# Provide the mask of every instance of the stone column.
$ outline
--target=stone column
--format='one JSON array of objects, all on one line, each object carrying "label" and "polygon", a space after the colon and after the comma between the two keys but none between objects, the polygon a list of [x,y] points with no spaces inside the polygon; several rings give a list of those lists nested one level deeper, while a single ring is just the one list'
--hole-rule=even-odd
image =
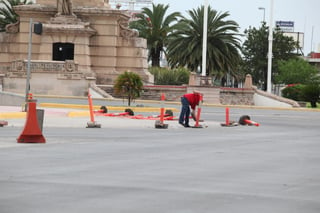
[{"label": "stone column", "polygon": [[251,89],[252,87],[252,76],[249,74],[247,74],[245,79],[244,88]]}]

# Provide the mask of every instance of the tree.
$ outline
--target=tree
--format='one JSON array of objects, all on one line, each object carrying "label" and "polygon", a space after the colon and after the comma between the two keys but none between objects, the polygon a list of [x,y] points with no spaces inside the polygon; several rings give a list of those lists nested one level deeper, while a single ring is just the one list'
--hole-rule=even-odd
[{"label": "tree", "polygon": [[303,92],[302,92],[304,85],[300,84],[288,84],[281,92],[283,97],[294,100],[299,101],[303,101]]},{"label": "tree", "polygon": [[[268,51],[268,38],[269,30],[264,21],[262,25],[259,29],[255,28],[250,28],[245,30],[246,39],[242,47],[243,58],[244,62],[242,68],[247,74],[251,74],[253,78],[253,83],[258,86],[265,90],[266,90],[268,61],[267,57]],[[284,35],[277,27],[273,33],[273,51],[272,76],[272,80],[273,80],[278,71],[278,61],[291,59],[297,56],[293,51],[298,48],[298,43],[296,42],[290,37]]]},{"label": "tree", "polygon": [[186,66],[191,70],[197,72],[198,68],[206,69],[206,75],[211,74],[218,75],[219,73],[223,75],[231,71],[235,71],[238,64],[241,59],[239,52],[240,44],[238,30],[239,26],[235,21],[229,20],[225,20],[229,15],[227,12],[223,13],[219,13],[211,8],[209,5],[208,10],[208,20],[207,43],[207,60],[206,67],[202,68],[202,51],[203,29],[204,6],[189,11],[190,19],[183,17],[177,25],[177,30],[169,35],[169,42],[167,48],[167,55],[168,61],[171,66]]},{"label": "tree", "polygon": [[18,20],[18,15],[13,9],[13,7],[18,5],[25,4],[32,4],[32,1],[26,0],[0,0],[0,32],[6,31],[5,30],[6,25],[16,23]]},{"label": "tree", "polygon": [[167,39],[167,35],[175,29],[175,23],[180,16],[180,12],[175,12],[170,14],[166,17],[166,13],[170,5],[156,4],[158,5],[152,4],[152,11],[148,8],[143,8],[141,13],[136,15],[137,20],[130,23],[130,27],[139,31],[139,35],[147,40],[147,45],[149,52],[149,61],[151,58],[152,66],[160,67],[160,55],[164,48]]},{"label": "tree", "polygon": [[279,61],[279,72],[275,79],[277,83],[281,83],[288,84],[286,88],[282,90],[282,94],[286,97],[291,99],[303,101],[307,101],[311,103],[311,107],[317,107],[317,101],[319,100],[320,90],[320,80],[318,74],[318,70],[307,62],[300,58],[295,59],[291,59],[287,61]]},{"label": "tree", "polygon": [[275,82],[277,83],[292,84],[296,84],[298,83],[303,84],[307,84],[317,75],[318,71],[316,68],[304,60],[300,58],[294,58],[296,59],[291,59],[287,61],[279,61],[278,66],[278,72],[276,76],[275,74]]},{"label": "tree", "polygon": [[131,104],[131,101],[135,99],[136,98],[140,97],[140,94],[143,89],[143,85],[141,77],[137,74],[132,72],[127,71],[120,75],[119,75],[115,82],[114,86],[114,90],[116,94],[119,94],[127,97],[128,101],[128,106],[132,105]]}]

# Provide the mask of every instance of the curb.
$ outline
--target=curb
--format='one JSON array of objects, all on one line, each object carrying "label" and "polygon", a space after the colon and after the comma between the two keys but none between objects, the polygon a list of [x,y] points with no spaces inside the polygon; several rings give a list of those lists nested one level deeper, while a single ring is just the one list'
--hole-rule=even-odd
[{"label": "curb", "polygon": [[[69,104],[49,103],[39,103],[38,107],[43,108],[56,108],[73,109],[77,109],[88,110],[88,111],[71,111],[67,113],[67,117],[81,117],[88,116],[90,115],[89,111],[89,107],[88,105],[75,104]],[[131,109],[135,112],[160,112],[160,107],[125,107],[109,106],[107,107],[109,111],[119,111],[124,112],[126,108],[127,109],[129,108]],[[26,116],[26,112],[1,112],[0,115],[0,119],[18,119],[25,118]],[[174,112],[178,112],[179,110],[175,108],[165,108]],[[95,110],[100,110],[100,106],[95,105],[97,106],[93,106],[94,111]]]},{"label": "curb", "polygon": [[[280,110],[301,111],[320,112],[320,109],[316,109],[300,107],[295,107],[291,108],[285,107],[263,106],[245,105],[231,105],[227,104],[227,105],[208,103],[204,102],[201,106],[210,107],[216,107],[223,108],[227,107],[231,108],[252,109],[274,110]],[[71,99],[75,99],[86,100],[87,98],[88,97],[76,96],[66,96],[46,95],[38,95],[34,94],[34,97],[45,98],[52,98]],[[138,103],[146,103],[161,104],[161,100],[146,100],[136,99],[135,102]],[[97,100],[114,101],[118,101],[123,99],[113,98],[114,99],[106,98],[93,98],[93,100]],[[166,103],[174,105],[178,105],[180,109],[180,101],[165,101]],[[136,108],[134,107],[124,107],[127,108]],[[108,105],[108,109],[112,109]],[[84,109],[88,109],[88,105],[87,108],[81,108]],[[73,105],[71,104],[65,104],[68,105]],[[143,108],[141,107],[136,107],[139,108]],[[87,105],[83,105],[81,106],[85,106]],[[167,108],[170,109],[172,108]]]},{"label": "curb", "polygon": [[[49,103],[39,103],[39,107],[44,108],[58,108],[73,109],[77,109],[88,110],[88,111],[71,111],[66,114],[67,117],[80,117],[89,116],[89,107],[88,105],[80,104],[71,104]],[[320,109],[302,108],[289,108],[281,107],[259,106],[255,106],[233,105],[229,105],[213,104],[203,103],[203,106],[212,107],[217,107],[222,108],[229,107],[230,109],[235,108],[249,109],[278,110],[297,111],[320,112]],[[123,112],[129,108],[136,112],[160,112],[160,107],[141,107],[135,106],[131,107],[127,106],[126,107],[122,106],[107,106],[109,111],[119,111]],[[0,112],[0,119],[20,119],[26,117],[26,112]],[[170,107],[171,108],[164,108],[170,110],[174,112],[179,112],[179,109]],[[160,101],[143,101],[146,103],[160,103]],[[168,102],[168,103],[176,105],[180,106],[180,102]],[[93,106],[93,110],[100,110],[101,106]]]},{"label": "curb", "polygon": [[5,113],[0,113],[0,119],[16,119],[25,118],[26,116],[26,112],[3,112]]},{"label": "curb", "polygon": [[[72,111],[66,114],[68,115],[66,116],[71,117],[81,117],[90,116],[90,112],[88,111]],[[160,108],[147,108],[135,107],[137,108],[132,107],[129,109],[131,109],[135,112],[159,112],[160,110]],[[126,108],[127,109],[129,108],[127,107],[108,107],[108,110],[113,111],[119,111],[124,112]],[[174,108],[165,108],[176,112],[178,112],[178,110]],[[94,107],[94,109],[100,109],[100,107],[98,108]]]},{"label": "curb", "polygon": [[[128,108],[130,108],[137,112],[153,112],[160,111],[160,107],[137,107],[125,106],[127,107],[121,106],[107,106],[108,110],[113,111],[123,111]],[[49,103],[41,103],[40,102],[39,107],[46,108],[60,108],[79,109],[89,109],[89,107],[88,105],[76,104],[67,104]],[[100,110],[100,108],[101,106],[96,105],[92,107],[95,110]],[[176,112],[179,111],[175,108],[165,108]]]}]

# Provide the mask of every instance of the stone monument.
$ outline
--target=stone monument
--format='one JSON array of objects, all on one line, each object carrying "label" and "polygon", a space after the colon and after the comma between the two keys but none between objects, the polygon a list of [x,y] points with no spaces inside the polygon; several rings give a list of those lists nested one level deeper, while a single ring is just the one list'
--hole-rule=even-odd
[{"label": "stone monument", "polygon": [[4,91],[21,93],[25,91],[26,63],[28,48],[29,22],[31,17],[34,23],[42,23],[42,35],[33,34],[32,45],[31,72],[31,93],[40,94],[85,95],[89,84],[93,82],[100,85],[112,85],[118,75],[128,70],[135,72],[141,76],[145,84],[153,84],[153,77],[148,71],[146,40],[138,37],[138,33],[128,28],[130,16],[124,11],[111,9],[107,0],[37,0],[36,4],[15,6],[14,9],[20,17],[20,21],[8,27],[8,32],[0,33],[0,80]]},{"label": "stone monument", "polygon": [[72,7],[72,1],[70,0],[57,0],[57,11],[58,11],[57,15],[60,16],[58,15],[74,16],[74,15]]}]

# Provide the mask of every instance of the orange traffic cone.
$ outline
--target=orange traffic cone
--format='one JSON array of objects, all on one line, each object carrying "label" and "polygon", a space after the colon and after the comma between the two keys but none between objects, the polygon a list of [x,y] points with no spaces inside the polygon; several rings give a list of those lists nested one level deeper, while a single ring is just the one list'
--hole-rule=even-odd
[{"label": "orange traffic cone", "polygon": [[42,134],[42,132],[39,125],[37,117],[36,104],[36,102],[34,102],[31,100],[30,99],[28,103],[28,108],[26,122],[24,128],[22,132],[17,140],[18,143],[44,143],[47,141],[46,140]]},{"label": "orange traffic cone", "polygon": [[246,115],[242,115],[244,116],[241,116],[239,120],[239,124],[244,125],[253,125],[258,127],[259,125],[260,127],[260,124],[256,122],[251,120],[250,117],[251,116]]}]

